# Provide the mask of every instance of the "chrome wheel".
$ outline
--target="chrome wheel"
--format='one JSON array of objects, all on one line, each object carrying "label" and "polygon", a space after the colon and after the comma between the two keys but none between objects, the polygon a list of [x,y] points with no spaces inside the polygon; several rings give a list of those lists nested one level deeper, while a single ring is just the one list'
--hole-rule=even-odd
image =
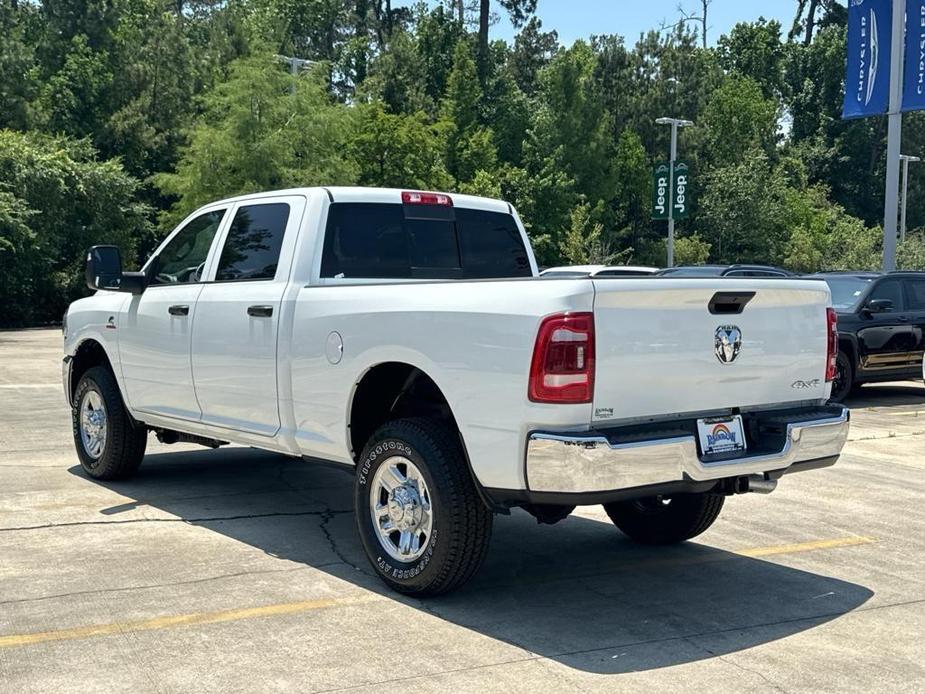
[{"label": "chrome wheel", "polygon": [[431,539],[433,524],[430,494],[421,472],[410,460],[401,456],[393,456],[385,461],[377,468],[370,486],[369,507],[376,533],[380,543],[390,557],[402,562],[412,562],[423,555]]},{"label": "chrome wheel", "polygon": [[94,459],[99,459],[102,455],[105,447],[107,432],[107,414],[101,395],[94,390],[88,390],[84,395],[80,403],[79,420],[80,437],[84,449],[88,456]]}]

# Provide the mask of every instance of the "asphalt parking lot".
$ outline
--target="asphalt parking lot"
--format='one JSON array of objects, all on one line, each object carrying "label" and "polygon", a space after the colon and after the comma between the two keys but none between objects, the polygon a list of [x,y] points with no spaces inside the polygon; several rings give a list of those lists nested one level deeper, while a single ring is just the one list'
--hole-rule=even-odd
[{"label": "asphalt parking lot", "polygon": [[539,526],[524,512],[497,518],[488,562],[474,581],[457,594],[425,602],[392,595],[371,575],[355,533],[348,472],[242,448],[207,449],[151,443],[138,478],[122,483],[98,483],[81,474],[74,451],[60,382],[60,331],[0,332],[0,692],[336,692],[342,691],[527,692],[704,691],[925,692],[925,386],[909,383],[865,387],[853,402],[852,437],[837,467],[785,478],[774,495],[732,497],[716,525],[694,542],[662,550],[635,546],[618,534],[599,507],[582,509],[558,526]]}]

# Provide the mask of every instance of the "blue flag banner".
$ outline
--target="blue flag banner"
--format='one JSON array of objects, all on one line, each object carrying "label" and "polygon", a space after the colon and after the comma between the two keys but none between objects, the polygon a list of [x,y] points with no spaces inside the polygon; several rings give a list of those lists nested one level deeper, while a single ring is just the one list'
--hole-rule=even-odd
[{"label": "blue flag banner", "polygon": [[906,36],[902,111],[925,110],[925,0],[906,0]]},{"label": "blue flag banner", "polygon": [[843,111],[843,118],[855,118],[886,113],[889,105],[889,88],[892,23],[892,0],[848,0],[847,70]]}]

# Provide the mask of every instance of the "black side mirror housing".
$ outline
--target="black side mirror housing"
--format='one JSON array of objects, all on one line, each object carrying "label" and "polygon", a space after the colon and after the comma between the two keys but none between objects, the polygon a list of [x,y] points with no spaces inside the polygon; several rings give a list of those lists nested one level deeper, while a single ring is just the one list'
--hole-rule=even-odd
[{"label": "black side mirror housing", "polygon": [[887,312],[893,311],[894,307],[893,301],[888,299],[871,299],[865,307],[865,311],[871,314]]},{"label": "black side mirror housing", "polygon": [[93,290],[104,290],[128,292],[134,294],[139,294],[143,292],[146,285],[146,278],[144,273],[138,272],[123,272],[120,250],[114,245],[97,245],[90,248],[87,254],[85,275],[87,286]]}]

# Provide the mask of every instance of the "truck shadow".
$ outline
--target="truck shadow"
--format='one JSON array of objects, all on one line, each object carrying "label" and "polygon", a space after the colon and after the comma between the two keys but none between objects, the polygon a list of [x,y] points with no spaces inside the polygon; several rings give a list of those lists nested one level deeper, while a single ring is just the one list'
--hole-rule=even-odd
[{"label": "truck shadow", "polygon": [[[141,506],[155,508],[259,549],[273,557],[317,568],[335,577],[466,628],[582,671],[612,674],[659,668],[720,656],[803,632],[860,607],[873,593],[863,586],[690,542],[676,547],[648,548],[629,543],[609,523],[573,516],[555,527],[540,526],[524,512],[497,517],[489,557],[478,576],[460,592],[424,602],[388,592],[371,571],[357,537],[352,506],[352,474],[347,471],[250,449],[226,448],[214,451],[151,452],[135,480],[102,484],[133,501],[99,511],[113,517]],[[85,476],[77,465],[71,474]]]}]

